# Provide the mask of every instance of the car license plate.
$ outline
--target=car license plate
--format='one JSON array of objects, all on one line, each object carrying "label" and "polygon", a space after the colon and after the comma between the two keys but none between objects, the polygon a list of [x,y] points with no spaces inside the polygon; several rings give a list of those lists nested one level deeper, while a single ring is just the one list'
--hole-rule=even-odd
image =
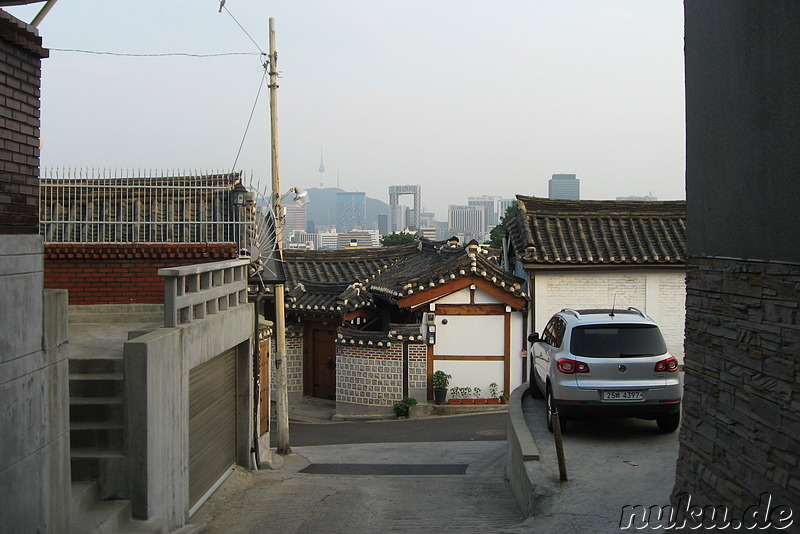
[{"label": "car license plate", "polygon": [[618,400],[622,401],[629,400],[643,400],[643,394],[641,390],[603,390],[603,400],[611,400],[615,401]]}]

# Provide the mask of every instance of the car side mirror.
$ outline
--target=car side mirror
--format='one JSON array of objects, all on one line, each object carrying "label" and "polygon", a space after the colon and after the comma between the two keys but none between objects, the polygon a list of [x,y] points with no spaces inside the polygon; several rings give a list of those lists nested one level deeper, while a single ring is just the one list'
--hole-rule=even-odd
[{"label": "car side mirror", "polygon": [[529,343],[533,343],[541,341],[541,339],[538,333],[537,332],[533,332],[527,338]]}]

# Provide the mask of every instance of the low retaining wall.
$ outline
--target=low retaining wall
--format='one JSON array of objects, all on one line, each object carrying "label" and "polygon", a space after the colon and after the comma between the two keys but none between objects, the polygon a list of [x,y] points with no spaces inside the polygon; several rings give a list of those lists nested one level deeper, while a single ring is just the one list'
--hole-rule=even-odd
[{"label": "low retaining wall", "polygon": [[527,381],[513,391],[508,402],[509,418],[507,435],[508,451],[508,458],[506,468],[506,474],[513,493],[525,518],[534,515],[539,511],[539,505],[546,493],[544,480],[541,471],[539,450],[530,432],[522,410],[522,403],[524,396],[529,394]]}]

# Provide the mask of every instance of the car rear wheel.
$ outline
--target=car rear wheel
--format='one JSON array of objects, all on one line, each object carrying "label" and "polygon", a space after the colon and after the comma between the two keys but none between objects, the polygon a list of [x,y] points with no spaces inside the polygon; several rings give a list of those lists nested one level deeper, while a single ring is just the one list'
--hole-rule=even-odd
[{"label": "car rear wheel", "polygon": [[531,371],[530,376],[529,389],[531,397],[538,399],[543,398],[543,395],[535,379],[534,373],[535,372]]},{"label": "car rear wheel", "polygon": [[656,418],[657,425],[659,429],[662,433],[670,433],[675,431],[679,427],[680,421],[680,412],[669,415]]},{"label": "car rear wheel", "polygon": [[[546,401],[546,407],[547,427],[550,432],[554,432],[553,421],[553,413],[555,409],[555,404],[552,392],[548,386],[547,390]],[[566,431],[566,418],[559,414],[559,426],[562,433]]]}]

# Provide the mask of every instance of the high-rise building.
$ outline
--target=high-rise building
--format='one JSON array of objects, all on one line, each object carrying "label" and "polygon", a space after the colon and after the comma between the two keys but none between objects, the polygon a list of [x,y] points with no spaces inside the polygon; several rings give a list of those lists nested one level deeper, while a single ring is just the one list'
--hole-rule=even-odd
[{"label": "high-rise building", "polygon": [[577,179],[575,174],[553,174],[549,182],[549,188],[548,197],[551,199],[580,200],[580,180]]},{"label": "high-rise building", "polygon": [[337,206],[337,210],[336,227],[341,231],[366,229],[366,194],[363,192],[336,192]]},{"label": "high-rise building", "polygon": [[498,202],[498,225],[505,215],[507,210],[513,203],[517,199],[500,199]]},{"label": "high-rise building", "polygon": [[380,235],[387,235],[389,232],[389,218],[388,214],[378,214],[377,218],[378,230]]},{"label": "high-rise building", "polygon": [[305,232],[307,228],[306,224],[306,206],[301,206],[297,204],[290,204],[288,203],[284,205],[285,215],[283,229],[283,240],[284,242],[288,241],[288,237],[294,232]]},{"label": "high-rise building", "polygon": [[485,241],[487,236],[485,220],[485,210],[483,206],[478,206],[450,205],[448,209],[448,229],[449,233],[467,241],[475,239],[481,242]]},{"label": "high-rise building", "polygon": [[498,224],[498,203],[501,197],[484,195],[479,197],[468,197],[468,205],[473,206],[483,206],[485,213],[485,223],[488,228],[492,228]]},{"label": "high-rise building", "polygon": [[[394,232],[401,231],[407,228],[420,228],[420,223],[419,219],[421,211],[421,187],[418,185],[407,185],[403,186],[389,186],[389,203],[390,209],[389,232]],[[412,195],[413,205],[410,209],[400,205],[399,202],[400,197],[406,195]]]}]

